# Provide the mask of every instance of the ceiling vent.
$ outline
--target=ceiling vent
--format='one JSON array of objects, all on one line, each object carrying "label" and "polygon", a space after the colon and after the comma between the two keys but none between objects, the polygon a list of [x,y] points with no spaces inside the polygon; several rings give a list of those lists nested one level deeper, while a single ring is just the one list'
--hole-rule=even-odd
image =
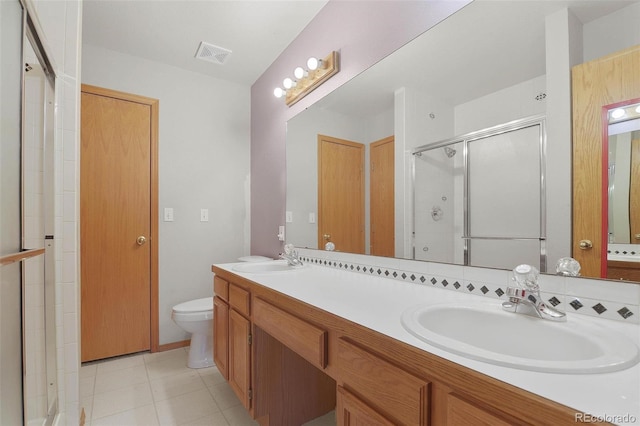
[{"label": "ceiling vent", "polygon": [[195,57],[199,59],[211,62],[218,64],[224,64],[228,58],[232,51],[227,49],[222,48],[203,41],[200,44],[196,53]]}]

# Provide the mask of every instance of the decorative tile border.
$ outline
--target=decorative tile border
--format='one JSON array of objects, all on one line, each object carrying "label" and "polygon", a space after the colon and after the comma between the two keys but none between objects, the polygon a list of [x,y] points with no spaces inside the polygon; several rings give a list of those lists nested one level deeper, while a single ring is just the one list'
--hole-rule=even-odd
[{"label": "decorative tile border", "polygon": [[640,262],[640,251],[637,244],[615,244],[613,243],[608,245],[607,253],[611,261],[612,260],[622,260]]},{"label": "decorative tile border", "polygon": [[[299,249],[300,259],[305,263],[379,277],[470,294],[500,300],[506,300],[505,291],[510,282],[508,278],[510,272],[481,268],[468,268],[455,265],[434,264],[427,262],[420,262],[397,259],[380,258],[373,256],[347,254],[304,249]],[[591,297],[576,296],[566,292],[563,277],[541,276],[542,286],[553,291],[541,293],[544,300],[559,310],[598,318],[602,318],[640,324],[640,308],[636,299],[629,302],[618,302],[603,300],[598,293],[607,293],[599,289]],[[596,280],[598,285],[617,285],[603,280]],[[429,273],[430,269],[438,270]]]}]

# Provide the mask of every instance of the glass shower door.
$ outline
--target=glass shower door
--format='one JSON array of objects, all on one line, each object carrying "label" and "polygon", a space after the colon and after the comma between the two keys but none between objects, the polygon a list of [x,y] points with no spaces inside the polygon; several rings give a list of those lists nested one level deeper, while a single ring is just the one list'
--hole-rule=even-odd
[{"label": "glass shower door", "polygon": [[32,21],[20,1],[0,1],[0,39],[2,51],[0,66],[0,170],[0,425],[51,425],[57,412],[57,379],[55,305],[53,246],[53,189],[54,79],[46,54],[34,46],[41,46]]},{"label": "glass shower door", "polygon": [[467,200],[467,253],[469,265],[507,269],[523,263],[534,265],[544,272],[544,227],[542,217],[544,195],[542,153],[542,136],[541,125],[537,124],[468,141]]}]

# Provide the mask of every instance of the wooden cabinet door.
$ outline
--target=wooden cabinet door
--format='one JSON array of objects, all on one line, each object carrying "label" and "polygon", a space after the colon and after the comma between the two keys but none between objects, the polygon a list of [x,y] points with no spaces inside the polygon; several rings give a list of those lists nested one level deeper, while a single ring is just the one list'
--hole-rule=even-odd
[{"label": "wooden cabinet door", "polygon": [[214,334],[213,349],[214,361],[218,369],[224,378],[228,380],[229,376],[228,362],[229,348],[229,306],[219,297],[215,295],[214,302],[214,317],[213,321],[214,325]]},{"label": "wooden cabinet door", "polygon": [[338,426],[376,426],[381,425],[390,426],[394,424],[389,421],[372,408],[339,385],[337,391],[337,396],[336,417]]},{"label": "wooden cabinet door", "polygon": [[504,419],[488,411],[477,405],[466,401],[455,394],[449,394],[447,398],[447,425],[463,425],[486,426],[506,426],[518,424]]},{"label": "wooden cabinet door", "polygon": [[251,375],[250,342],[251,324],[249,320],[245,318],[233,309],[229,309],[229,359],[228,365],[229,375],[228,380],[230,385],[247,410],[250,408],[250,379]]}]

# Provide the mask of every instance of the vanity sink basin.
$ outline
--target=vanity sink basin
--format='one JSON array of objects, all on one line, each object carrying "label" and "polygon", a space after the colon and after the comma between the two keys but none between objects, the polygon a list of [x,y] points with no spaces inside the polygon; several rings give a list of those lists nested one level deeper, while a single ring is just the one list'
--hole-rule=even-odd
[{"label": "vanity sink basin", "polygon": [[570,318],[565,322],[555,322],[503,311],[500,302],[490,303],[476,303],[465,305],[444,304],[412,307],[404,312],[401,319],[404,328],[418,338],[441,349],[469,358],[497,365],[526,370],[555,373],[582,374],[612,372],[630,367],[640,360],[638,347],[625,336],[593,322],[586,323]]},{"label": "vanity sink basin", "polygon": [[289,265],[286,261],[275,260],[273,261],[260,262],[250,263],[244,263],[233,266],[232,270],[239,272],[246,273],[262,273],[283,272],[295,270],[301,267],[293,267]]}]

